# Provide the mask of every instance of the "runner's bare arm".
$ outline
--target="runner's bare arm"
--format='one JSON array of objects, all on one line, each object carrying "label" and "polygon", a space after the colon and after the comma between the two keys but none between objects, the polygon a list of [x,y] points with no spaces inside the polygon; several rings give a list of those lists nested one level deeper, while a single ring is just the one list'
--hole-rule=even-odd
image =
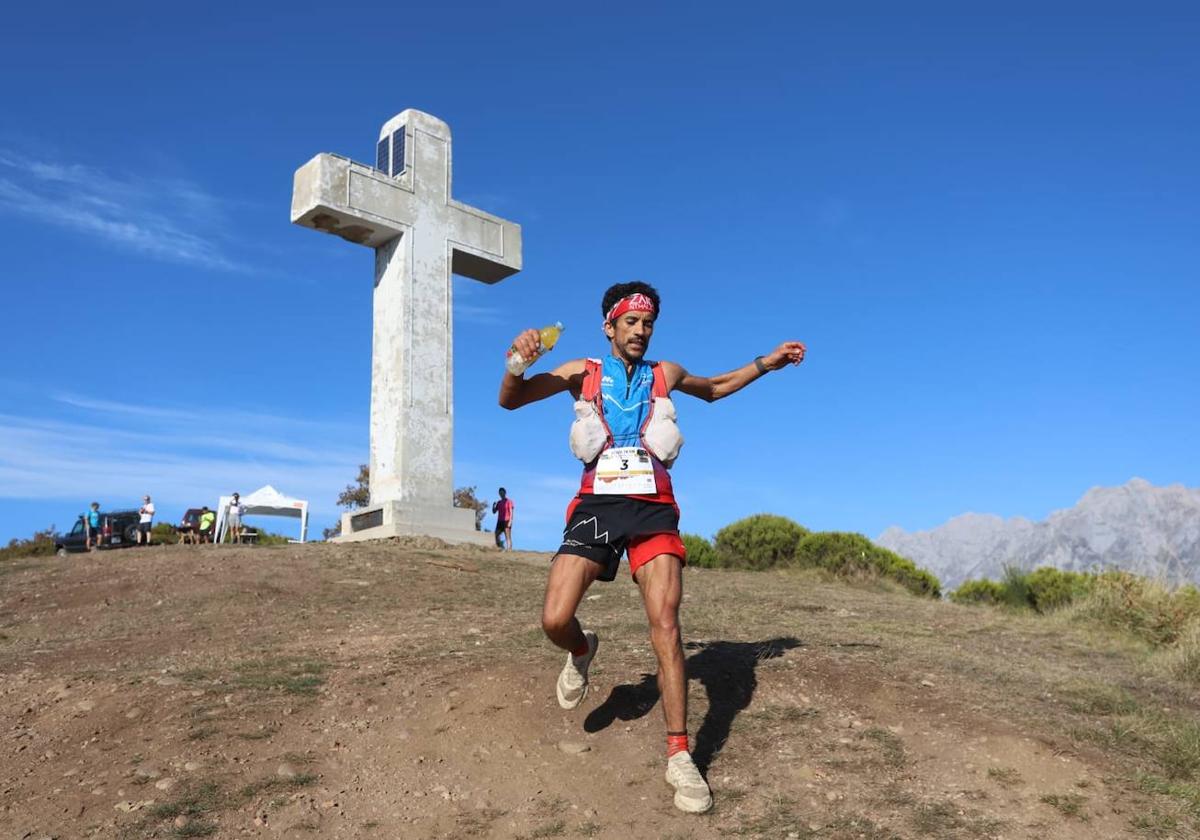
[{"label": "runner's bare arm", "polygon": [[[763,375],[754,360],[734,370],[711,377],[704,377],[691,374],[677,363],[664,361],[662,365],[669,390],[677,390],[709,402],[731,395]],[[805,357],[806,347],[801,341],[782,342],[775,350],[761,358],[763,368],[767,371],[779,370],[789,364],[799,365]]]},{"label": "runner's bare arm", "polygon": [[[585,366],[585,359],[575,359],[566,362],[552,371],[538,374],[527,379],[523,376],[515,376],[505,371],[500,387],[499,404],[506,409],[512,410],[568,390],[577,395],[581,389]],[[540,339],[538,330],[530,329],[518,334],[512,345],[527,359],[536,355]]]},{"label": "runner's bare arm", "polygon": [[501,384],[499,396],[499,403],[501,407],[512,410],[566,391],[576,395],[580,392],[585,368],[585,359],[575,359],[564,363],[552,371],[541,373],[527,379],[522,376],[515,376],[505,371]]}]

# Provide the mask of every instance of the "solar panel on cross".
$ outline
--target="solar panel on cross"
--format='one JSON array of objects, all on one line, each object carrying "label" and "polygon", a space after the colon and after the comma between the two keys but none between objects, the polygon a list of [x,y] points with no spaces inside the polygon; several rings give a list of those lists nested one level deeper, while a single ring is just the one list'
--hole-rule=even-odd
[{"label": "solar panel on cross", "polygon": [[389,174],[389,138],[385,137],[377,143],[377,158],[376,169]]},{"label": "solar panel on cross", "polygon": [[405,127],[402,126],[391,135],[392,145],[392,165],[390,173],[393,177],[397,176],[403,173],[406,163],[405,159],[406,137]]}]

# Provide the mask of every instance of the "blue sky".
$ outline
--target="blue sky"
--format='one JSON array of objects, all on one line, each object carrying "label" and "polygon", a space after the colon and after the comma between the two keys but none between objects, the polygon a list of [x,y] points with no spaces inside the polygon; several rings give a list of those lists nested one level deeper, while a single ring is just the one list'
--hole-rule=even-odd
[{"label": "blue sky", "polygon": [[665,302],[650,354],[707,374],[732,369],[790,337],[808,342],[809,360],[716,405],[678,399],[686,446],[675,470],[685,530],[708,535],[742,515],[771,510],[818,529],[929,528],[967,510],[1041,518],[1089,489],[1141,476],[1155,483],[1199,484],[1200,194],[1200,17],[1193,4],[766,4],[609,4],[584,11],[558,4],[211,4],[76,4],[52,14],[28,3],[5,12],[0,34],[0,280],[9,309],[0,340],[0,541],[71,521],[93,498],[107,507],[133,506],[148,491],[166,520],[235,488],[245,493],[265,483],[312,501],[315,530],[335,521],[334,498],[368,454],[372,255],[365,249],[288,224],[292,172],[321,150],[371,162],[379,125],[409,106],[441,116],[454,130],[455,198],[523,224],[525,270],[495,287],[455,278],[456,484],[508,487],[518,506],[517,545],[553,549],[578,470],[565,445],[571,405],[565,397],[508,414],[495,405],[503,352],[517,330],[561,319],[569,327],[553,358],[601,354],[599,299],[608,284],[636,278],[656,284]]}]

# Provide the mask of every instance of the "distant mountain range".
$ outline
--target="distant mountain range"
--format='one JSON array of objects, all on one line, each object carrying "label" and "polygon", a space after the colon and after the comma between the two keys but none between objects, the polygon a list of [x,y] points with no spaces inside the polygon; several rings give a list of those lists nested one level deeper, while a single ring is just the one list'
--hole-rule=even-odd
[{"label": "distant mountain range", "polygon": [[1007,520],[995,515],[965,513],[932,530],[909,533],[893,525],[882,533],[874,542],[908,558],[938,576],[946,593],[967,580],[981,578],[1000,579],[1007,564],[1027,570],[1045,565],[1078,572],[1117,568],[1175,583],[1190,582],[1200,584],[1200,490],[1177,484],[1159,488],[1137,477],[1120,487],[1090,489],[1074,507],[1052,513],[1045,521],[1035,522],[1017,516]]}]

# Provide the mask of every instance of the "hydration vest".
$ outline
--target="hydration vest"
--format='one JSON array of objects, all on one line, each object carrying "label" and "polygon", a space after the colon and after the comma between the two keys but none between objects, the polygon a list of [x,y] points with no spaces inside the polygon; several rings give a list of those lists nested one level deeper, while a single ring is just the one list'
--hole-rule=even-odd
[{"label": "hydration vest", "polygon": [[[656,362],[646,362],[653,376],[647,415],[637,432],[637,443],[625,440],[615,443],[613,432],[606,417],[605,404],[602,388],[603,364],[600,359],[585,359],[585,372],[579,400],[575,404],[576,418],[571,427],[570,444],[573,454],[585,464],[579,494],[593,493],[596,462],[603,451],[615,445],[639,445],[651,455],[657,491],[656,495],[639,495],[630,497],[652,501],[673,502],[673,493],[668,470],[679,454],[684,440],[676,423],[676,415],[661,366]],[[642,368],[636,366],[633,375],[637,375]]]}]

